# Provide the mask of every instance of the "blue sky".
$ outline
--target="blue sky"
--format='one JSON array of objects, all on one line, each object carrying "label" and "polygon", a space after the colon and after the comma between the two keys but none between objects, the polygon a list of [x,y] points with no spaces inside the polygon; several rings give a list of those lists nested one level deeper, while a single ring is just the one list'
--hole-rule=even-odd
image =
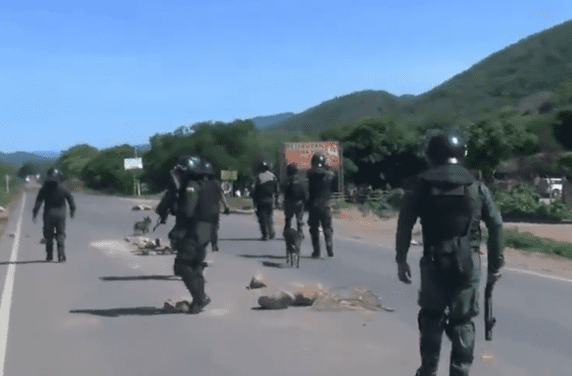
[{"label": "blue sky", "polygon": [[100,149],[125,143],[142,145],[155,133],[171,132],[179,126],[207,120],[228,121],[288,112],[298,113],[331,98],[364,89],[385,90],[396,95],[422,93],[460,73],[487,56],[527,36],[572,18],[572,2],[568,0],[526,1],[336,1],[186,1],[99,1],[95,4],[67,1],[36,2],[22,1],[0,2],[0,151],[60,151],[80,143],[87,143]]}]

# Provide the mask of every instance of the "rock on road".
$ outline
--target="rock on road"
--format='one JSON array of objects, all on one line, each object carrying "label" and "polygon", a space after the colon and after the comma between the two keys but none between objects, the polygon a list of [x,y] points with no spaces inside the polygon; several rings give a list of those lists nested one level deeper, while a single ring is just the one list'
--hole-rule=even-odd
[{"label": "rock on road", "polygon": [[[180,278],[173,276],[173,255],[138,256],[129,249],[123,239],[131,233],[134,222],[148,215],[155,221],[156,216],[150,212],[131,211],[134,200],[76,194],[77,218],[67,220],[66,264],[46,263],[40,222],[32,224],[31,213],[36,191],[29,191],[15,204],[8,226],[0,242],[0,291],[4,291],[2,305],[10,318],[2,323],[7,334],[6,346],[2,349],[4,361],[3,375],[346,375],[413,375],[419,364],[416,297],[419,281],[418,262],[422,249],[413,245],[408,258],[415,282],[407,287],[397,281],[393,249],[361,239],[335,236],[334,258],[312,259],[307,226],[299,269],[285,267],[285,247],[282,239],[260,242],[258,226],[254,215],[221,215],[220,252],[207,254],[206,289],[213,301],[200,315],[168,314],[162,308],[165,300],[191,299]],[[572,366],[570,280],[545,278],[515,271],[506,270],[494,293],[494,308],[497,321],[492,342],[485,342],[482,313],[476,319],[477,341],[472,375],[568,375]],[[318,312],[308,308],[291,307],[284,310],[255,310],[261,291],[244,289],[256,272],[263,272],[279,287],[293,281],[316,281],[330,287],[362,286],[373,291],[396,312]],[[439,375],[447,375],[450,342],[444,337]],[[160,226],[151,236],[165,240],[175,218],[171,217],[166,226]],[[11,299],[5,301],[10,281],[11,272],[14,278]],[[276,211],[277,234],[281,234],[281,212]],[[18,245],[16,260],[9,261],[16,241]],[[482,354],[492,354],[492,358],[481,359]]]}]

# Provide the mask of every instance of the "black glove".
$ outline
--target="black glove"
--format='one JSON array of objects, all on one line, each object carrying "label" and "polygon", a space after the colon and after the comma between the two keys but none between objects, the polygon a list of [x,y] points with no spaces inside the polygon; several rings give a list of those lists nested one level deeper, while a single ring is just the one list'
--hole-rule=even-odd
[{"label": "black glove", "polygon": [[412,283],[411,278],[411,272],[410,267],[407,262],[402,262],[404,263],[398,263],[398,277],[400,281],[406,284],[410,284]]},{"label": "black glove", "polygon": [[32,219],[34,224],[37,222],[37,216],[38,215],[34,214]]},{"label": "black glove", "polygon": [[75,211],[70,211],[70,218],[74,218],[75,214]]}]

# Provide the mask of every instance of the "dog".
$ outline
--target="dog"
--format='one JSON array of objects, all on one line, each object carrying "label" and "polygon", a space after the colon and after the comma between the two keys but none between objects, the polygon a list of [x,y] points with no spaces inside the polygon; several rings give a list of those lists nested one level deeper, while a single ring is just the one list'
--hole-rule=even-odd
[{"label": "dog", "polygon": [[288,228],[283,233],[286,244],[286,263],[290,262],[291,266],[294,266],[294,262],[299,269],[300,249],[303,234],[298,233],[294,228]]},{"label": "dog", "polygon": [[133,231],[134,235],[141,235],[149,232],[149,227],[152,221],[151,220],[149,216],[146,216],[143,221],[136,222],[134,225]]}]

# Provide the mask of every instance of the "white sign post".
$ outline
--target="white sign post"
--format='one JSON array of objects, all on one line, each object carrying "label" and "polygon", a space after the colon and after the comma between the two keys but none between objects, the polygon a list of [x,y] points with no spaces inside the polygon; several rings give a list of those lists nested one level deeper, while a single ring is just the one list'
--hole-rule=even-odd
[{"label": "white sign post", "polygon": [[6,186],[7,194],[9,194],[9,183],[10,177],[9,175],[5,175],[6,181]]},{"label": "white sign post", "polygon": [[[124,161],[124,166],[125,170],[128,170],[143,169],[143,167],[142,158],[125,158]],[[141,197],[140,190],[140,182],[139,180],[135,178],[135,173],[133,174],[134,186],[134,193]]]}]

